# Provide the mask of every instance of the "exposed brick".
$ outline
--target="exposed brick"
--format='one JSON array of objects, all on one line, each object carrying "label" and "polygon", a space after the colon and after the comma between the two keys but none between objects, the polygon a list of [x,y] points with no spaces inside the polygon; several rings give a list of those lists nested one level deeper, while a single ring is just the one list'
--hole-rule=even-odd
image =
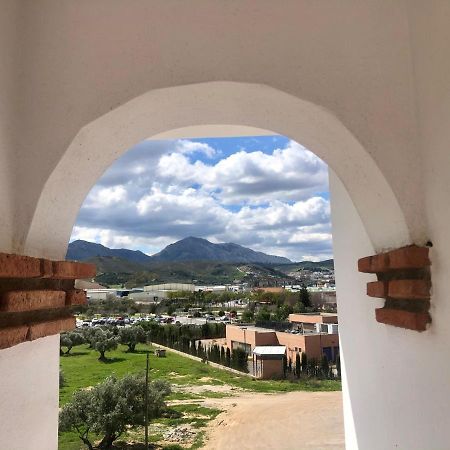
[{"label": "exposed brick", "polygon": [[42,322],[38,322],[30,324],[27,337],[28,340],[33,340],[44,337],[61,333],[59,332],[67,331],[71,330],[75,328],[76,322],[75,317],[71,316],[72,317],[67,317],[50,321]]},{"label": "exposed brick", "polygon": [[376,282],[371,282],[367,283],[367,295],[371,297],[385,298],[387,295],[387,282],[381,281],[374,281]]},{"label": "exposed brick", "polygon": [[423,331],[426,329],[426,325],[432,321],[428,313],[420,312],[413,312],[402,310],[383,308],[379,308],[375,310],[377,322],[402,328],[418,331]]},{"label": "exposed brick", "polygon": [[0,278],[32,278],[41,276],[41,266],[40,259],[26,256],[12,254],[0,253]]},{"label": "exposed brick", "polygon": [[371,261],[371,268],[373,272],[373,273],[386,272],[389,268],[389,255],[385,253],[383,253],[372,256]]},{"label": "exposed brick", "polygon": [[371,256],[367,256],[369,257],[360,258],[358,261],[358,271],[364,273],[371,273]]},{"label": "exposed brick", "polygon": [[68,261],[53,261],[53,278],[60,279],[76,279],[91,278],[95,277],[96,273],[96,266],[93,264],[83,263]]},{"label": "exposed brick", "polygon": [[13,326],[0,329],[0,349],[5,349],[26,341],[27,336],[28,326],[24,325],[18,326]]},{"label": "exposed brick", "polygon": [[53,275],[53,266],[52,261],[46,259],[42,259],[40,260],[41,272],[41,277],[44,278],[51,278]]},{"label": "exposed brick", "polygon": [[380,254],[371,256],[359,259],[358,262],[358,268],[359,272],[368,273],[375,273],[384,272],[389,269],[389,257],[385,252]]},{"label": "exposed brick", "polygon": [[414,245],[410,245],[412,246],[405,247],[388,252],[389,258],[389,269],[410,269],[423,268],[429,266],[431,263],[429,257],[429,248],[425,247],[419,247]]},{"label": "exposed brick", "polygon": [[65,305],[65,291],[49,290],[18,290],[16,291],[10,291],[3,294],[0,300],[0,311],[7,312],[20,312],[44,309],[63,308]]},{"label": "exposed brick", "polygon": [[390,297],[398,299],[426,299],[430,298],[430,282],[425,280],[414,280],[392,280],[389,282],[388,295]]},{"label": "exposed brick", "polygon": [[66,292],[66,306],[83,305],[87,304],[87,299],[85,290],[75,289]]}]

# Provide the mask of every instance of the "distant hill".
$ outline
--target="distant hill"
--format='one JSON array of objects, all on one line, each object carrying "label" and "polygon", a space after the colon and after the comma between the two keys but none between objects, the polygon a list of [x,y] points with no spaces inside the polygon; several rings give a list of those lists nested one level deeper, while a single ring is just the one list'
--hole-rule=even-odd
[{"label": "distant hill", "polygon": [[334,260],[332,259],[317,262],[309,261],[305,261],[283,265],[275,266],[275,268],[285,273],[290,272],[297,271],[302,269],[311,270],[318,270],[322,269],[333,270],[334,268]]},{"label": "distant hill", "polygon": [[193,237],[188,237],[167,246],[160,252],[152,256],[149,256],[140,251],[136,251],[127,249],[111,249],[102,245],[81,240],[77,240],[70,243],[67,251],[66,259],[82,261],[86,261],[97,257],[118,258],[122,260],[145,265],[154,262],[211,261],[237,263],[282,264],[288,264],[292,262],[288,259],[280,256],[269,255],[232,243],[228,243],[214,244],[205,239]]},{"label": "distant hill", "polygon": [[169,245],[159,253],[153,255],[153,261],[217,261],[237,263],[283,264],[288,264],[292,262],[288,259],[283,257],[265,254],[233,243],[226,243],[214,244],[205,239],[193,237],[189,237]]},{"label": "distant hill", "polygon": [[140,251],[125,249],[111,249],[103,245],[82,240],[75,240],[69,244],[66,256],[67,260],[85,261],[95,257],[104,257],[117,258],[128,261],[138,263],[146,263],[150,262],[152,258]]},{"label": "distant hill", "polygon": [[171,282],[206,284],[228,284],[236,280],[247,281],[251,280],[253,276],[248,277],[245,273],[245,269],[262,277],[281,278],[287,278],[284,274],[264,265],[248,264],[240,267],[235,263],[208,261],[156,261],[146,264],[135,263],[114,257],[94,257],[85,261],[96,264],[97,270],[97,275],[95,279],[98,283],[106,285],[124,285],[132,287]]}]

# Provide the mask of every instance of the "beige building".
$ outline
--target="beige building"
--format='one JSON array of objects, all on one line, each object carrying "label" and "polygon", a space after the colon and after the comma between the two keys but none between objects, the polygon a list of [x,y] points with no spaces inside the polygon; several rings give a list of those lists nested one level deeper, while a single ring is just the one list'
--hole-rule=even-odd
[{"label": "beige building", "polygon": [[320,332],[312,331],[305,331],[302,335],[301,333],[295,334],[277,331],[260,327],[233,325],[226,325],[226,341],[227,345],[232,351],[237,348],[243,349],[250,355],[257,346],[284,346],[287,359],[294,363],[297,354],[305,353],[310,358],[320,359],[324,353],[330,361],[334,361],[339,353],[339,337],[337,333]]},{"label": "beige building", "polygon": [[286,349],[284,346],[256,346],[252,352],[252,363],[253,373],[256,378],[266,379],[275,378],[279,378],[283,375],[284,365],[284,360]]}]

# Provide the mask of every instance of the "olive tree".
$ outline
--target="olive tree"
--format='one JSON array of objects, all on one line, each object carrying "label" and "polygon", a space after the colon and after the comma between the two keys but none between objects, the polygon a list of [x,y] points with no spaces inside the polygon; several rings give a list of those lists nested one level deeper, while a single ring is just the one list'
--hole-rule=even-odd
[{"label": "olive tree", "polygon": [[99,329],[92,337],[90,343],[91,341],[92,348],[99,352],[100,355],[98,359],[102,361],[106,361],[105,353],[108,351],[115,350],[118,345],[118,337],[114,335],[113,331]]},{"label": "olive tree", "polygon": [[[91,450],[95,449],[91,441],[90,432],[103,436],[97,448],[104,450],[112,450],[114,441],[130,428],[145,425],[145,380],[143,376],[133,374],[120,379],[110,376],[103,382],[88,390],[79,390],[73,395],[72,400],[61,408],[59,420],[59,428],[61,432],[68,431],[76,432],[81,440]],[[148,397],[148,418],[152,419],[160,416],[165,407],[165,399],[171,392],[170,385],[165,381],[157,380],[149,384],[147,393]]]},{"label": "olive tree", "polygon": [[122,328],[119,331],[119,340],[121,344],[128,346],[128,352],[134,352],[135,348],[138,343],[146,343],[147,339],[147,334],[143,328],[138,325]]},{"label": "olive tree", "polygon": [[[78,332],[74,331],[70,332],[68,332],[60,334],[60,347],[62,347],[64,347],[68,349],[66,350],[65,354],[69,354],[72,348],[75,346],[83,344],[85,342],[82,334]],[[60,350],[60,355],[64,354],[62,348]]]}]

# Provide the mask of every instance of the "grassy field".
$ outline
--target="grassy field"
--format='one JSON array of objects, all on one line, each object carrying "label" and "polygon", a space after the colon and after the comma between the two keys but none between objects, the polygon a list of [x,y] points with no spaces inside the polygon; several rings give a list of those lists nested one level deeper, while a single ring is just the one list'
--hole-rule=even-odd
[{"label": "grassy field", "polygon": [[[150,359],[150,379],[165,379],[174,386],[174,391],[168,400],[177,400],[192,401],[206,398],[226,396],[230,394],[208,390],[208,386],[227,385],[255,392],[285,392],[301,390],[314,391],[329,391],[341,389],[340,382],[328,380],[301,380],[297,382],[268,380],[257,380],[227,372],[167,351],[167,358],[156,358],[151,352]],[[126,347],[120,345],[118,350],[107,353],[108,361],[100,363],[97,353],[84,345],[72,349],[72,355],[61,357],[61,366],[64,377],[64,385],[60,390],[60,405],[66,404],[76,390],[94,385],[102,381],[111,374],[121,377],[128,373],[144,372],[146,353],[153,350],[151,346],[139,345],[134,353],[125,353]],[[157,420],[152,426],[152,440],[155,442],[161,439],[160,427],[179,425],[189,423],[192,428],[201,429],[221,411],[209,408],[205,408],[193,403],[184,403],[170,408],[180,414],[175,418]],[[75,433],[61,433],[59,440],[59,450],[79,450],[84,448]],[[141,440],[142,430],[131,431],[127,439]],[[200,432],[190,448],[201,448],[203,433]],[[189,391],[189,386],[198,386],[195,393]]]}]

